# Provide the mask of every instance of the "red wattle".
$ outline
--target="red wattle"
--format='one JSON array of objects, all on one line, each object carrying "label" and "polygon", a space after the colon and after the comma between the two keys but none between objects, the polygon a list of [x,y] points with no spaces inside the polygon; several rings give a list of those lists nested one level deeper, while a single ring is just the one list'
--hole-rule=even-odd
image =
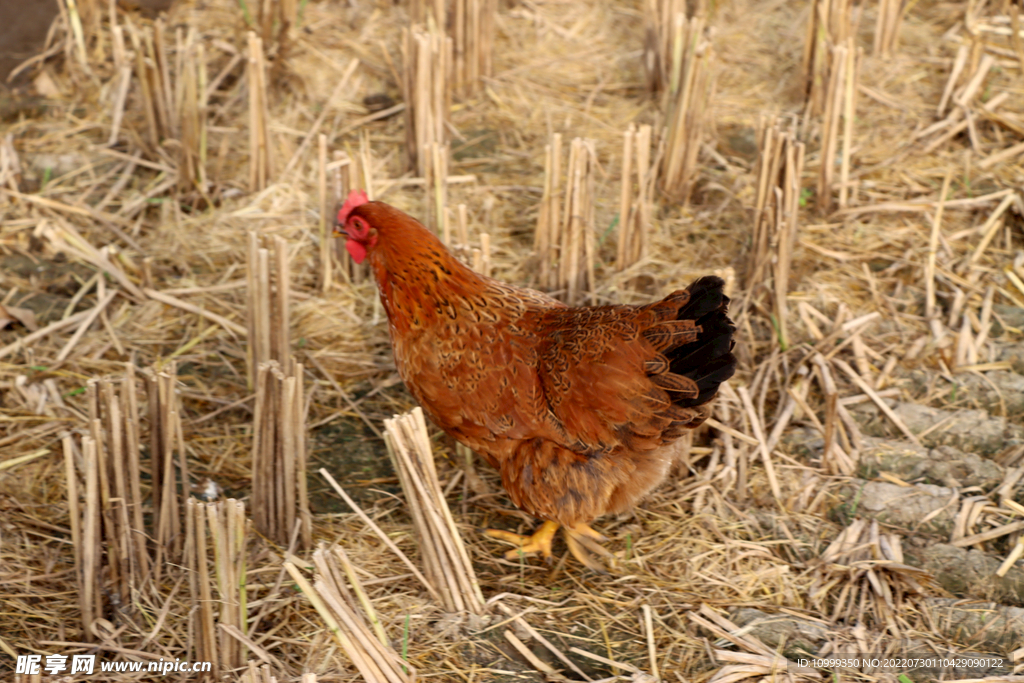
[{"label": "red wattle", "polygon": [[360,243],[350,239],[346,241],[346,248],[352,258],[357,264],[361,264],[366,257],[367,253],[365,246]]}]

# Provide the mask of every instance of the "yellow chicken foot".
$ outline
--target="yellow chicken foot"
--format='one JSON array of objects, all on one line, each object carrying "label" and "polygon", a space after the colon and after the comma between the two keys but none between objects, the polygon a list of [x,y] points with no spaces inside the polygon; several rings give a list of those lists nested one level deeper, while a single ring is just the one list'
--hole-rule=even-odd
[{"label": "yellow chicken foot", "polygon": [[506,531],[491,529],[484,531],[487,536],[511,543],[520,547],[505,553],[505,558],[511,560],[519,558],[521,554],[526,555],[538,553],[546,560],[550,561],[552,557],[552,541],[560,525],[551,521],[545,521],[541,527],[531,536],[524,536]]},{"label": "yellow chicken foot", "polygon": [[599,543],[607,542],[607,538],[586,524],[582,523],[578,523],[571,528],[567,527],[566,530],[567,534],[572,533],[590,539]]},{"label": "yellow chicken foot", "polygon": [[607,538],[584,523],[579,523],[571,527],[565,527],[565,535],[568,548],[575,558],[586,567],[598,573],[607,573],[606,568],[586,551],[588,550],[602,556],[611,557],[612,553],[598,543],[607,541]]}]

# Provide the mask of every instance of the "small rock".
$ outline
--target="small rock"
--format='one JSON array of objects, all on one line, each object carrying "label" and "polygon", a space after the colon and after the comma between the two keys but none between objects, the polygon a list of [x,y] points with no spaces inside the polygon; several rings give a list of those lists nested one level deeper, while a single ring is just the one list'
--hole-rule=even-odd
[{"label": "small rock", "polygon": [[[861,482],[858,510],[883,523],[917,531],[948,533],[952,527],[958,507],[949,505],[954,492],[949,488],[920,483],[910,487],[905,487],[890,483],[873,481]],[[933,514],[923,526],[921,521],[925,519]],[[858,500],[848,496],[847,501]],[[850,483],[855,487],[858,479]]]},{"label": "small rock", "polygon": [[817,621],[799,618],[783,614],[771,614],[752,608],[739,608],[731,613],[731,620],[741,627],[747,627],[750,634],[756,637],[773,650],[784,645],[787,653],[791,651],[809,653],[817,651],[830,632],[829,627]]},{"label": "small rock", "polygon": [[1000,466],[975,454],[965,452],[952,446],[944,445],[928,450],[917,446],[909,442],[865,437],[866,449],[861,453],[859,474],[868,479],[877,478],[881,472],[889,472],[910,483],[923,478],[926,483],[955,488],[978,486],[985,490],[989,490],[999,485],[1003,480],[1004,472]]},{"label": "small rock", "polygon": [[979,550],[970,550],[947,544],[933,544],[919,551],[911,551],[905,548],[905,555],[907,563],[929,571],[943,588],[958,597],[971,597],[1011,604],[1017,606],[1024,604],[1024,569],[1018,566],[1012,567],[1003,578],[995,574],[1002,561]]},{"label": "small rock", "polygon": [[[984,456],[999,453],[1009,445],[1024,442],[1024,427],[1010,422],[1005,417],[994,417],[981,410],[947,410],[911,403],[891,402],[892,409],[913,434],[924,434],[919,438],[926,446],[933,447],[949,445],[966,452],[976,453]],[[902,434],[887,416],[883,415],[877,406],[863,404],[850,411],[862,424],[865,433],[875,436],[902,438]]]}]

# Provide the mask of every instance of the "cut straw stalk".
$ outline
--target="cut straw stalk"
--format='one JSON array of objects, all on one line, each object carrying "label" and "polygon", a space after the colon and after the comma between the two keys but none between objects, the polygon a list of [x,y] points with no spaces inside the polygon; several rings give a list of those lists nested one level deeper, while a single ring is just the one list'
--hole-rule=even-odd
[{"label": "cut straw stalk", "polygon": [[450,229],[446,226],[447,214],[447,202],[448,172],[450,153],[449,146],[434,142],[428,144],[423,150],[422,158],[424,162],[425,207],[426,225],[439,235],[449,235]]},{"label": "cut straw stalk", "polygon": [[480,248],[472,248],[472,266],[473,270],[485,276],[490,277],[491,265],[490,238],[490,234],[481,232],[479,236],[480,242]]},{"label": "cut straw stalk", "polygon": [[[778,341],[784,350],[790,347],[788,303],[789,278],[793,252],[797,238],[802,174],[804,162],[804,144],[796,141],[793,131],[783,131],[777,119],[762,117],[759,128],[759,145],[760,153],[757,166],[758,176],[754,216],[754,232],[746,282],[747,297],[756,297],[758,288],[765,287],[770,295]],[[770,276],[770,284],[765,283]]]},{"label": "cut straw stalk", "polygon": [[448,19],[447,4],[446,0],[411,0],[409,4],[410,17],[414,23],[421,24],[431,24],[443,27],[448,25]]},{"label": "cut straw stalk", "polygon": [[895,52],[903,17],[903,0],[879,0],[877,14],[873,45],[874,54],[885,57],[891,56]]},{"label": "cut straw stalk", "polygon": [[260,247],[258,234],[250,231],[248,245],[247,292],[247,326],[250,386],[254,382],[259,366],[273,360],[278,363],[284,373],[291,374],[293,362],[290,349],[290,264],[286,240],[276,235],[273,240],[273,260],[270,249]]},{"label": "cut straw stalk", "polygon": [[806,104],[805,113],[805,120],[820,116],[826,111],[828,99],[830,73],[833,69],[832,51],[835,47],[846,43],[848,39],[856,34],[856,27],[852,20],[852,0],[811,0],[807,23],[802,65],[805,81]]},{"label": "cut straw stalk", "polygon": [[497,0],[454,0],[453,15],[450,30],[453,41],[454,83],[457,92],[463,97],[470,97],[482,87],[483,79],[491,76],[493,72],[493,46]]},{"label": "cut straw stalk", "polygon": [[534,243],[540,262],[539,280],[541,288],[556,292],[569,305],[581,303],[586,294],[593,304],[595,247],[594,242],[594,177],[596,161],[594,140],[575,138],[571,144],[565,178],[565,194],[562,198],[561,157],[561,135],[555,134],[550,145],[546,146],[545,183]]},{"label": "cut straw stalk", "polygon": [[415,577],[427,590],[435,601],[442,602],[441,595],[433,585],[416,566],[387,535],[358,505],[341,487],[333,477],[324,467],[318,471],[345,502],[368,527],[372,530],[388,549],[392,551],[405,565]]},{"label": "cut straw stalk", "polygon": [[[539,271],[538,275],[540,287],[548,289],[554,288],[557,279],[552,268],[557,261],[557,247],[551,236],[560,228],[561,182],[562,134],[554,133],[549,144],[545,146],[545,183],[538,215],[538,222],[535,230],[534,249],[539,259]],[[462,222],[460,209],[460,239],[464,244],[468,238],[461,231]]]},{"label": "cut straw stalk", "polygon": [[[335,215],[334,211],[341,207],[352,189],[361,188],[365,190],[370,200],[374,200],[374,184],[372,174],[372,155],[367,136],[360,138],[360,152],[353,157],[339,150],[333,151],[333,161],[325,167],[325,172],[331,172],[331,195],[333,199],[326,207],[328,235],[332,232]],[[334,262],[345,264],[344,269],[339,274],[350,283],[361,283],[369,277],[369,263],[357,264],[344,249],[344,240],[328,240],[332,246]]]},{"label": "cut straw stalk", "polygon": [[[837,184],[839,189],[838,209],[847,209],[850,183],[851,156],[853,144],[853,124],[855,116],[857,85],[860,60],[860,49],[854,47],[854,42],[851,38],[830,50],[829,69],[827,73],[825,110],[822,115],[820,159],[817,189],[818,209],[824,213],[832,211],[834,202],[833,192]],[[836,183],[834,178],[837,155],[840,151],[840,136],[842,140],[840,166],[840,181]]]},{"label": "cut straw stalk", "polygon": [[327,293],[331,288],[333,279],[332,235],[335,221],[328,202],[327,181],[327,135],[320,133],[317,137],[317,181],[320,219],[319,228],[319,248],[320,288],[322,293]]},{"label": "cut straw stalk", "polygon": [[418,406],[410,413],[385,421],[385,442],[406,496],[418,534],[426,575],[442,597],[446,611],[482,613],[484,600],[465,546],[447,504],[438,479],[422,410]]},{"label": "cut straw stalk", "polygon": [[[129,365],[125,376],[121,381],[93,380],[88,383],[89,434],[82,442],[82,462],[85,485],[84,518],[80,512],[73,442],[69,436],[63,440],[72,534],[75,545],[79,593],[86,638],[92,638],[90,623],[102,614],[102,594],[108,595],[120,604],[127,604],[145,589],[145,582],[150,576],[151,560],[146,540],[150,535],[144,525],[141,477],[138,403],[133,366]],[[100,594],[100,575],[109,580],[109,589]]]},{"label": "cut straw stalk", "polygon": [[319,573],[314,585],[290,562],[285,562],[284,566],[301,591],[315,608],[331,633],[367,683],[411,683],[416,673],[387,645],[383,644],[367,624],[369,617],[358,604],[351,600],[351,592],[341,579],[342,571],[336,558],[320,549],[314,555],[314,561]]},{"label": "cut straw stalk", "polygon": [[679,15],[685,15],[687,10],[686,0],[645,0],[644,9],[645,36],[643,62],[648,90],[653,94],[658,94],[667,89],[671,79],[673,47],[673,18]]},{"label": "cut straw stalk", "polygon": [[[139,29],[129,21],[125,23],[135,56],[134,76],[140,86],[142,105],[148,131],[149,155],[153,158],[165,158],[162,145],[165,140],[175,140],[173,160],[176,166],[176,182],[181,190],[196,188],[205,193],[207,177],[206,168],[208,135],[206,122],[209,93],[205,49],[193,26],[186,33],[182,27],[175,28],[174,47],[168,45],[165,23],[159,18],[152,26],[144,25]],[[121,61],[121,93],[116,100],[111,140],[115,141],[122,119],[131,76],[120,26],[116,26],[116,15],[113,15],[115,44],[115,62]]]},{"label": "cut straw stalk", "polygon": [[936,296],[936,275],[937,257],[940,232],[945,207],[948,197],[953,172],[948,170],[942,185],[935,214],[931,225],[928,253],[924,272],[926,292],[925,317],[929,320],[935,341],[941,339],[944,333],[939,318]]},{"label": "cut straw stalk", "polygon": [[147,369],[142,375],[147,388],[153,506],[154,536],[156,547],[156,557],[153,563],[154,581],[159,582],[161,574],[169,563],[180,561],[182,550],[181,512],[189,497],[190,480],[185,451],[177,389],[176,365],[170,361],[161,370]]},{"label": "cut straw stalk", "polygon": [[298,16],[300,0],[255,0],[254,4],[257,8],[256,16],[252,17],[260,31],[261,41],[269,50],[276,41],[276,52],[278,60],[283,60],[286,56],[292,41],[292,31],[298,24]]},{"label": "cut straw stalk", "polygon": [[270,144],[266,65],[263,50],[263,40],[251,30],[248,34],[247,49],[247,69],[249,116],[249,181],[250,191],[261,191],[267,186],[273,173],[273,164]]},{"label": "cut straw stalk", "polygon": [[287,544],[289,535],[298,518],[300,522],[303,548],[311,545],[311,521],[306,484],[306,470],[305,415],[302,364],[295,364],[293,375],[286,375],[275,360],[260,365],[257,375],[252,454],[254,523],[261,533],[283,545]]},{"label": "cut straw stalk", "polygon": [[186,528],[185,566],[188,570],[190,594],[194,608],[189,614],[194,660],[211,662],[214,676],[219,679],[222,672],[241,668],[245,663],[251,641],[248,637],[248,608],[246,588],[246,523],[244,502],[231,499],[206,505],[190,497],[185,506]]},{"label": "cut straw stalk", "polygon": [[[248,612],[246,590],[246,556],[245,549],[246,531],[245,506],[243,502],[232,499],[215,503],[207,504],[207,521],[213,548],[214,575],[219,595],[219,660],[224,669],[237,669],[244,665],[246,658],[246,648],[242,640],[231,636],[230,629],[236,629],[244,635],[248,632]],[[200,531],[197,526],[196,542],[200,542]]]},{"label": "cut straw stalk", "polygon": [[877,521],[855,520],[824,551],[813,574],[814,580],[810,593],[812,601],[825,613],[831,601],[831,620],[845,619],[866,622],[865,616],[874,617],[894,634],[899,634],[896,615],[910,606],[906,603],[929,594],[935,589],[935,580],[927,571],[904,564],[899,535],[881,533]]},{"label": "cut straw stalk", "polygon": [[667,127],[665,152],[662,158],[661,187],[673,200],[688,204],[696,178],[698,155],[704,140],[704,128],[714,89],[714,79],[712,71],[713,51],[711,44],[704,36],[705,22],[703,17],[689,18],[678,12],[673,19],[673,39],[671,77],[664,104]]},{"label": "cut straw stalk", "polygon": [[101,496],[104,506],[104,519],[107,557],[111,578],[117,589],[122,603],[130,601],[132,595],[141,589],[149,570],[150,558],[146,543],[146,532],[143,521],[138,404],[134,367],[128,363],[126,375],[117,385],[109,380],[90,380],[88,387],[92,435],[103,458],[101,473]]},{"label": "cut straw stalk", "polygon": [[85,504],[83,509],[81,563],[82,577],[80,588],[82,595],[81,599],[83,632],[84,638],[90,642],[95,638],[92,630],[93,620],[103,615],[103,596],[100,585],[102,568],[101,510],[99,472],[100,466],[95,439],[86,436],[82,442],[82,454],[84,467],[85,491]]},{"label": "cut straw stalk", "polygon": [[220,669],[219,651],[214,617],[213,584],[208,567],[206,505],[190,497],[186,505],[186,530],[187,542],[186,565],[189,570],[189,585],[192,605],[196,607],[190,613],[190,629],[194,636],[194,661],[210,661],[213,671],[217,673]]},{"label": "cut straw stalk", "polygon": [[624,135],[621,189],[619,215],[619,234],[616,263],[617,270],[623,270],[643,259],[647,255],[651,217],[653,210],[653,194],[657,179],[657,159],[652,160],[652,126],[643,124],[638,131],[632,124]]},{"label": "cut straw stalk", "polygon": [[418,26],[403,31],[402,49],[404,69],[402,84],[406,108],[406,147],[408,155],[408,166],[420,176],[425,178],[430,161],[427,155],[434,145],[443,145],[447,143],[451,93],[449,88],[452,57],[452,41],[433,26],[426,30]]}]

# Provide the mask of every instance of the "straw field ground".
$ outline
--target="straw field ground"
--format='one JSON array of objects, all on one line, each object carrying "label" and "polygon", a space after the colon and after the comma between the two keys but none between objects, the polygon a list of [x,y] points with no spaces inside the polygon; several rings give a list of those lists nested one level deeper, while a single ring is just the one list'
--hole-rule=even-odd
[{"label": "straw field ground", "polygon": [[[98,662],[212,661],[210,674],[169,672],[167,680],[288,681],[474,681],[606,680],[661,681],[1010,679],[1024,664],[1024,38],[1020,5],[1009,0],[451,0],[177,0],[160,15],[148,3],[60,0],[53,26],[0,91],[0,680],[152,680],[156,673],[13,672],[26,655],[98,654]],[[607,537],[606,574],[584,569],[558,540],[555,562],[507,558],[483,528],[529,532],[537,522],[511,506],[494,471],[430,425],[383,421],[415,407],[396,372],[374,283],[328,237],[335,203],[356,187],[425,219],[467,263],[505,281],[544,288],[573,303],[647,303],[708,272],[724,276],[732,296],[740,371],[721,391],[712,421],[684,441],[672,476],[634,511],[596,523]],[[956,657],[956,665],[848,666],[834,673],[794,666],[801,656],[849,654]]]}]

